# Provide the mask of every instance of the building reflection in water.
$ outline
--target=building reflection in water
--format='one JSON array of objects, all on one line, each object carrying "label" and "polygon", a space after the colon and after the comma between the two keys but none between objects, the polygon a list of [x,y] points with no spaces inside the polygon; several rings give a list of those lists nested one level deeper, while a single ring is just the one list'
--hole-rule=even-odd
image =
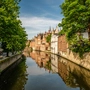
[{"label": "building reflection in water", "polygon": [[74,77],[69,70],[68,63],[68,61],[63,58],[59,57],[58,64],[58,73],[65,83],[66,85],[74,88],[74,87],[78,87],[79,86],[76,82],[75,78]]},{"label": "building reflection in water", "polygon": [[53,73],[58,73],[58,56],[54,55],[55,54],[51,54],[51,68]]},{"label": "building reflection in water", "polygon": [[81,90],[90,90],[90,71],[87,70],[67,60],[61,57],[56,56],[58,55],[50,54],[42,52],[33,51],[29,56],[34,60],[35,60],[35,61],[40,68],[45,68],[45,70],[49,70],[47,71],[54,73],[58,73],[59,75],[67,86],[74,88],[79,87],[80,89]]},{"label": "building reflection in water", "polygon": [[35,61],[40,68],[45,68],[46,71],[47,69],[50,73],[51,69],[51,63],[50,54],[43,52],[38,52],[32,51],[34,52],[30,53],[30,57],[34,60],[35,60]]}]

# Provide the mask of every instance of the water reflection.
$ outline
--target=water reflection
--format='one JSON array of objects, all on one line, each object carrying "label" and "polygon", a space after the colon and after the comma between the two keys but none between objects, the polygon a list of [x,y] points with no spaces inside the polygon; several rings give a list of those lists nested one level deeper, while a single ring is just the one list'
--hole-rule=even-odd
[{"label": "water reflection", "polygon": [[[66,79],[65,80],[67,81],[65,81],[67,85],[69,85],[71,87],[75,86],[73,87],[79,87],[80,89],[81,90],[89,90],[90,88],[90,71],[87,70],[71,62],[66,60],[67,59],[61,58],[59,58],[59,63],[62,63],[64,67],[66,67],[67,70],[65,70],[69,72]],[[60,69],[62,69],[61,67]],[[64,69],[63,71],[65,71]]]},{"label": "water reflection", "polygon": [[45,68],[46,71],[47,69],[50,73],[51,69],[51,65],[50,62],[51,64],[50,54],[43,52],[38,52],[32,51],[34,52],[30,53],[30,57],[34,60],[35,60],[35,61],[40,68]]},{"label": "water reflection", "polygon": [[3,73],[0,77],[0,90],[90,90],[90,71],[87,70],[67,60],[61,57],[58,57],[57,55],[45,53],[43,52],[37,52],[33,51],[35,52],[27,53],[25,51],[26,56],[29,56],[24,60],[22,60],[22,61],[19,65],[18,62],[8,69],[8,72]]},{"label": "water reflection", "polygon": [[35,61],[40,68],[45,68],[45,70],[49,70],[47,71],[54,73],[58,73],[58,74],[62,79],[66,85],[72,88],[79,88],[79,90],[90,90],[90,71],[87,70],[67,60],[61,57],[56,56],[58,55],[43,53],[45,52],[35,52],[35,51],[29,54],[31,55],[29,55],[34,61],[35,59]]},{"label": "water reflection", "polygon": [[0,90],[24,90],[25,89],[25,85],[27,80],[27,73],[26,69],[27,67],[25,62],[26,62],[25,58],[22,59],[24,60],[20,60],[15,63],[9,68],[8,67],[8,71],[7,69],[4,73],[1,74],[3,75],[0,75]]},{"label": "water reflection", "polygon": [[55,54],[51,54],[51,68],[53,73],[58,73],[58,56],[54,55]]}]

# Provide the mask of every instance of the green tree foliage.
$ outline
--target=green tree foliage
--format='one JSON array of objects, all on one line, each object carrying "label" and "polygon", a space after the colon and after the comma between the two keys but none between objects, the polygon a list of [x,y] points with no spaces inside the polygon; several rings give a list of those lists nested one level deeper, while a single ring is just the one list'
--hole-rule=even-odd
[{"label": "green tree foliage", "polygon": [[22,24],[20,20],[19,19],[19,9],[20,7],[18,5],[20,1],[21,0],[0,0],[0,41],[3,42],[4,47],[2,48],[5,50],[9,52],[10,51],[14,52],[15,51],[19,51],[24,49],[26,40],[27,40],[27,35],[24,28],[23,29]]},{"label": "green tree foliage", "polygon": [[[90,45],[90,43],[87,42],[90,42],[90,4],[90,0],[65,0],[60,7],[61,7],[62,11],[62,13],[64,16],[64,18],[63,18],[61,23],[58,24],[58,26],[62,27],[62,30],[61,35],[62,33],[66,34],[67,39],[69,42],[70,46],[71,46],[73,51],[79,53],[80,57],[81,55],[82,57],[83,53],[88,52],[90,51],[90,49],[88,49]],[[88,35],[89,39],[87,40],[83,39],[85,38],[79,38],[82,36],[80,36],[82,32],[86,32],[84,31],[88,32]],[[85,43],[84,47],[83,44],[83,43]],[[78,43],[80,44],[77,44]]]},{"label": "green tree foliage", "polygon": [[46,37],[46,40],[49,44],[51,41],[51,34]]},{"label": "green tree foliage", "polygon": [[[62,9],[62,13],[64,16],[63,20],[62,18],[62,23],[60,24],[58,24],[64,28],[62,29],[66,32],[64,33],[67,33],[67,37],[69,40],[73,38],[71,37],[75,37],[73,36],[78,32],[83,32],[88,30],[89,37],[90,35],[90,0],[73,0],[75,1],[71,0],[65,0],[65,2],[60,6]],[[90,41],[90,36],[89,39]]]}]

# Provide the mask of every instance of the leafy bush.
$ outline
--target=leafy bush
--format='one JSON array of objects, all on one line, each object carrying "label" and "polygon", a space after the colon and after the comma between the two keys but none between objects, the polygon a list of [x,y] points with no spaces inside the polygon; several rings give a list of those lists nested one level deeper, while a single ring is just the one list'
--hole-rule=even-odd
[{"label": "leafy bush", "polygon": [[51,34],[46,37],[46,40],[49,44],[51,41]]},{"label": "leafy bush", "polygon": [[88,40],[82,39],[84,40],[78,40],[72,43],[74,44],[70,45],[70,49],[74,52],[79,53],[79,56],[82,57],[83,57],[83,54],[87,52],[90,52],[90,42]]}]

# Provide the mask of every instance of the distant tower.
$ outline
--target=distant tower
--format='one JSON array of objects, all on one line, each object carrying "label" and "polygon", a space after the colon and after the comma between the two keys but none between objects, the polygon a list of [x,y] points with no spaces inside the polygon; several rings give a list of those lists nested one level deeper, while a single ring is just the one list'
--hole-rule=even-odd
[{"label": "distant tower", "polygon": [[55,34],[54,27],[52,30],[52,35],[54,35]]}]

